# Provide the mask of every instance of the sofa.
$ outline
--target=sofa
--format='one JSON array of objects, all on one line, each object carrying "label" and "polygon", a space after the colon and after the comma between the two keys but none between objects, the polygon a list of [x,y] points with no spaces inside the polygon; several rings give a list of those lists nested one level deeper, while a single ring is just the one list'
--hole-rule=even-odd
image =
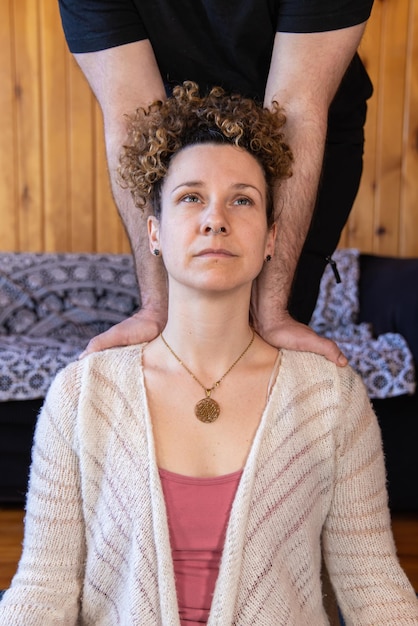
[{"label": "sofa", "polygon": [[[400,333],[406,340],[413,357],[415,373],[418,374],[418,259],[413,258],[407,259],[361,255],[360,260],[359,305],[358,322],[372,322],[374,334],[378,336],[386,332]],[[388,480],[388,486],[391,508],[395,511],[418,511],[418,488],[415,482],[418,478],[418,390],[410,394],[402,394],[388,398],[374,398],[373,403],[382,431]]]},{"label": "sofa", "polygon": [[39,411],[51,380],[60,369],[78,356],[92,337],[127,317],[141,305],[131,255],[102,254],[0,253],[0,504],[21,504],[25,497],[33,433]]},{"label": "sofa", "polygon": [[[50,383],[55,374],[82,351],[90,338],[125,318],[141,306],[131,257],[127,255],[98,254],[0,253],[0,504],[22,504],[25,497],[32,439],[37,416]],[[418,491],[411,481],[418,476],[418,463],[415,449],[418,438],[418,395],[416,391],[414,370],[418,364],[418,259],[395,259],[361,254],[355,250],[338,250],[334,256],[342,283],[337,283],[330,266],[325,270],[317,305],[310,324],[316,331],[337,341],[365,382],[381,427],[387,466],[390,506],[393,511],[418,511]]]}]

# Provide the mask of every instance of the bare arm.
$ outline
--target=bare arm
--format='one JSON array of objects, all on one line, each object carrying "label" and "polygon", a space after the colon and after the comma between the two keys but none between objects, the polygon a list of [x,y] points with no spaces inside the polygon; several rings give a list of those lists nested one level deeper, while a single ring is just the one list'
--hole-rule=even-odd
[{"label": "bare arm", "polygon": [[92,53],[75,54],[75,57],[97,98],[103,112],[106,146],[109,172],[114,198],[128,234],[135,260],[137,276],[141,293],[142,308],[136,315],[90,341],[88,352],[111,346],[150,340],[156,336],[165,323],[167,311],[167,295],[165,273],[161,260],[150,255],[147,232],[147,213],[142,214],[140,210],[134,206],[130,192],[121,188],[116,179],[116,172],[119,162],[120,150],[126,138],[127,124],[126,114],[133,112],[140,106],[146,106],[158,99],[165,99],[165,90],[149,40],[145,40]]},{"label": "bare arm", "polygon": [[274,345],[317,352],[342,365],[346,363],[337,346],[328,340],[320,338],[307,327],[292,320],[287,313],[287,305],[294,273],[313,213],[322,165],[327,127],[328,109],[344,74],[359,44],[365,24],[329,32],[305,34],[277,33],[275,41],[265,97],[265,105],[269,106],[275,100],[285,109],[287,120],[285,131],[295,157],[292,177],[283,183],[276,198],[276,213],[278,220],[278,234],[275,254],[270,264],[266,265],[254,289],[253,305],[259,331],[265,339]]}]

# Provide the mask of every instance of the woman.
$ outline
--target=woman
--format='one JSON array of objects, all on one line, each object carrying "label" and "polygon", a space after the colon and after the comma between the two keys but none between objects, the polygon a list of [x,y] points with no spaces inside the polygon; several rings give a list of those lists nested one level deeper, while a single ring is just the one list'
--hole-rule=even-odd
[{"label": "woman", "polygon": [[265,343],[248,324],[252,283],[274,252],[275,232],[271,198],[276,184],[290,174],[291,154],[280,133],[285,119],[278,109],[273,114],[240,97],[227,98],[219,88],[201,99],[195,85],[187,83],[168,101],[138,112],[121,163],[121,182],[131,188],[139,207],[150,201],[156,214],[148,219],[150,251],[163,259],[167,272],[169,297],[168,321],[162,334],[149,344],[97,352],[60,373],[51,388],[37,426],[28,500],[23,555],[11,587],[0,606],[0,625],[96,624],[197,625],[328,625],[319,578],[323,554],[347,624],[417,624],[418,610],[414,594],[396,559],[386,498],[384,468],[378,427],[360,379],[348,368],[340,369],[315,354],[282,352]]}]

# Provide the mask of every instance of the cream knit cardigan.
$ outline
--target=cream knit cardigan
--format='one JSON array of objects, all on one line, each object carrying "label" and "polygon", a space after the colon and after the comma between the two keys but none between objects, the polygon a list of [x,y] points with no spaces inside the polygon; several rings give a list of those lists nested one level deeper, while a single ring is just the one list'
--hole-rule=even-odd
[{"label": "cream knit cardigan", "polygon": [[[390,528],[380,433],[361,381],[348,366],[341,370],[317,355],[284,351],[280,369],[248,457],[232,510],[208,626],[322,626],[328,623],[323,604],[320,576],[322,550],[347,625],[396,626],[418,624],[418,610],[415,595],[398,563]],[[156,463],[151,424],[147,406],[142,367],[142,346],[133,346],[95,354],[62,370],[53,383],[38,421],[28,497],[23,555],[11,587],[0,605],[0,626],[94,625],[99,626],[180,626],[164,501]]]}]

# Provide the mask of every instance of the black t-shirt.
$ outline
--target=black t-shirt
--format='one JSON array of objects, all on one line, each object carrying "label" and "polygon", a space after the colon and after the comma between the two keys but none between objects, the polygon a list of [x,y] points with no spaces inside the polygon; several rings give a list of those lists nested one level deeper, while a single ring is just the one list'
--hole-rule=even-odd
[{"label": "black t-shirt", "polygon": [[[262,101],[268,74],[275,32],[318,32],[348,27],[367,21],[374,0],[59,0],[64,30],[69,47],[73,53],[92,52],[145,39],[150,39],[168,94],[173,86],[189,79],[197,82],[204,92],[213,85],[221,85],[228,91],[235,91]],[[371,84],[358,56],[348,72],[331,112],[330,123],[332,133],[334,109],[339,109],[338,127],[340,131],[362,124],[358,119],[348,119],[358,106],[364,107],[365,100],[371,95]]]}]

